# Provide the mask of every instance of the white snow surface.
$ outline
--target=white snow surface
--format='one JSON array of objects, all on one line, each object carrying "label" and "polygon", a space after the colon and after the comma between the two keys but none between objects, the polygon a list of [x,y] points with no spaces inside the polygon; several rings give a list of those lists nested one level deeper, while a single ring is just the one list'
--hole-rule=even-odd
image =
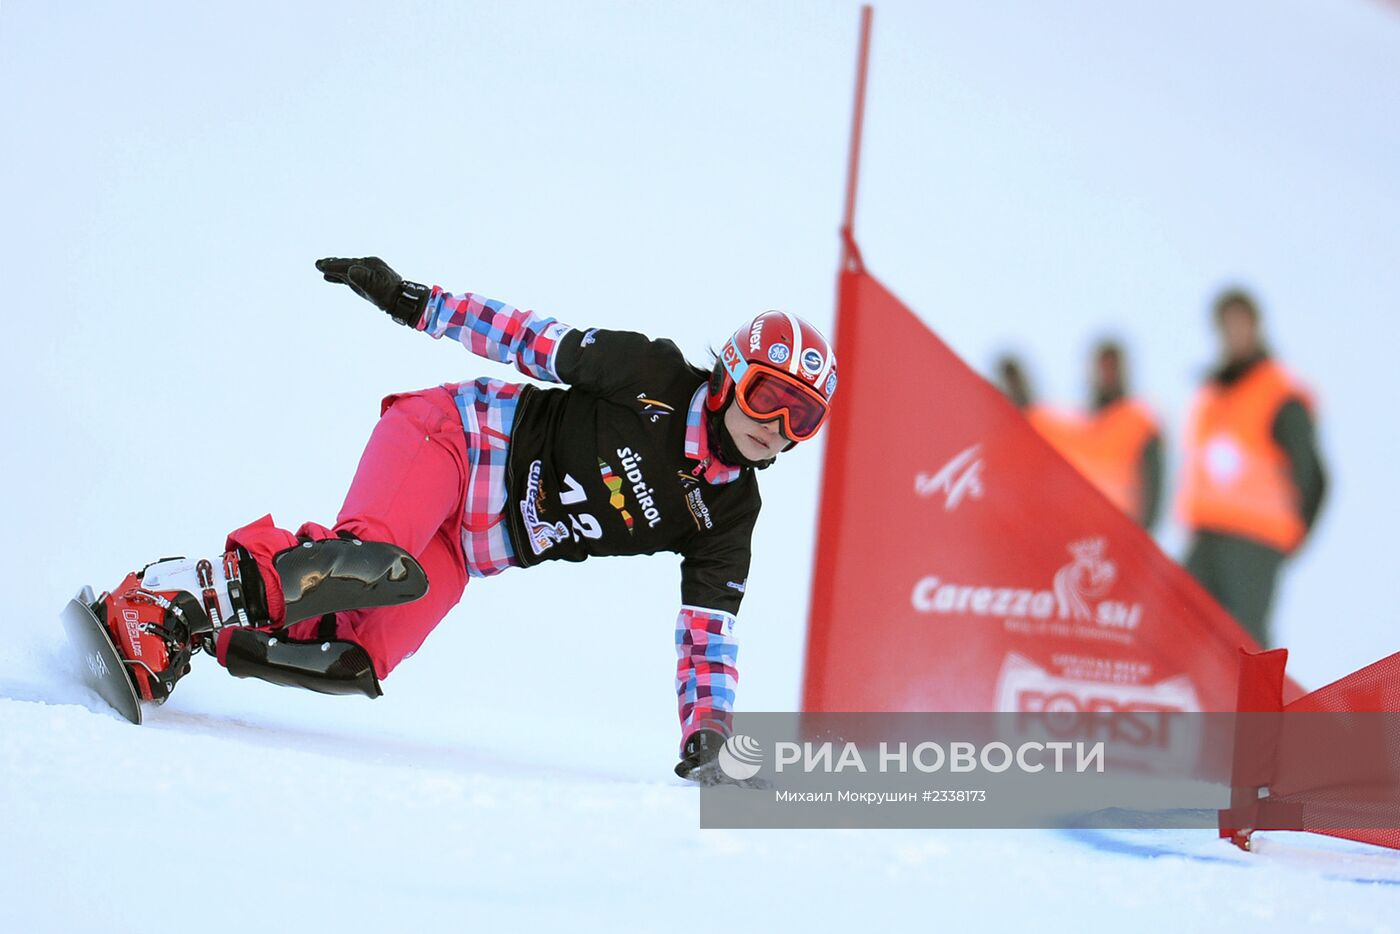
[{"label": "white snow surface", "polygon": [[[0,931],[923,929],[975,925],[982,930],[1393,930],[1400,915],[1400,854],[1310,835],[1262,834],[1257,852],[1242,854],[1207,832],[701,832],[696,791],[673,779],[675,559],[663,557],[536,568],[477,583],[377,701],[320,697],[230,678],[207,658],[141,729],[119,720],[77,683],[56,614],[83,583],[102,590],[158,556],[216,554],[227,531],[270,510],[283,524],[332,520],[384,394],[508,370],[402,330],[310,267],[319,255],[381,254],[404,275],[546,311],[570,322],[671,336],[697,361],[756,310],[782,306],[830,326],[857,12],[853,2],[662,4],[54,3],[5,0],[0,10],[0,282],[5,299],[0,518]],[[1314,540],[1288,569],[1275,620],[1295,676],[1314,687],[1397,650],[1393,578],[1400,328],[1400,14],[1378,0],[1191,0],[1170,4],[882,2],[878,4],[858,232],[870,268],[977,367],[1008,345],[1026,353],[1049,399],[1079,399],[1089,341],[1107,329],[1128,341],[1138,385],[1165,416],[1174,458],[1191,390],[1212,359],[1206,303],[1228,281],[1257,289],[1277,353],[1318,390],[1334,491]],[[765,508],[740,625],[741,708],[790,710],[798,703],[820,446],[795,451],[762,477]],[[1182,531],[1169,523],[1159,538],[1179,555]]]},{"label": "white snow surface", "polygon": [[[968,925],[987,930],[1237,930],[1241,929],[1390,931],[1400,893],[1400,863],[1387,851],[1309,835],[1261,834],[1255,852],[1244,854],[1205,831],[697,831],[697,790],[665,776],[655,762],[634,765],[617,737],[573,763],[561,761],[549,744],[467,733],[428,719],[402,724],[332,714],[327,708],[368,707],[369,701],[284,703],[274,692],[231,692],[209,713],[214,696],[176,698],[136,729],[75,689],[53,691],[45,701],[9,684],[0,711],[6,865],[0,884],[0,928],[11,931],[516,930],[667,931],[682,919],[733,930],[837,930]],[[724,889],[702,921],[700,889]]]}]

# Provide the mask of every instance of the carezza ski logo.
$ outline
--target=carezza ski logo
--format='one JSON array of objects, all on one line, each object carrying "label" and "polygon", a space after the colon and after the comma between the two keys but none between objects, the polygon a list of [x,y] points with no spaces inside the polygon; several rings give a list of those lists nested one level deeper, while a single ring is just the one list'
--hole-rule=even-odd
[{"label": "carezza ski logo", "polygon": [[963,450],[933,474],[919,473],[915,479],[915,494],[924,497],[933,497],[941,493],[944,498],[945,511],[953,511],[966,499],[981,499],[985,492],[982,477],[985,462],[978,456],[982,445],[976,444]]},{"label": "carezza ski logo", "polygon": [[528,470],[525,495],[520,504],[521,511],[530,545],[535,555],[540,555],[557,543],[569,539],[569,528],[562,522],[558,521],[551,523],[543,520],[540,515],[543,493],[541,485],[541,460],[534,460]]},{"label": "carezza ski logo", "polygon": [[922,577],[915,583],[911,596],[912,607],[919,613],[942,616],[1071,621],[1131,634],[1142,622],[1143,610],[1141,603],[1105,599],[1117,579],[1117,565],[1106,557],[1106,538],[1096,537],[1073,542],[1067,547],[1072,559],[1055,573],[1049,589],[1006,587],[950,582],[933,575]]}]

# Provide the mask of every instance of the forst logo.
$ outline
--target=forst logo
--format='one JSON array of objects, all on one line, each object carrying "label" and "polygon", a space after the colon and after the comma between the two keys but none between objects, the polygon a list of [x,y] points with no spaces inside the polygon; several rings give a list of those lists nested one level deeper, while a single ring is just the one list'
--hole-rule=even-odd
[{"label": "forst logo", "polygon": [[1182,730],[1173,731],[1172,715],[1200,711],[1200,702],[1189,675],[1182,674],[1151,683],[1149,667],[1118,659],[1072,657],[1074,673],[1126,679],[1124,684],[1053,672],[1014,651],[1008,654],[998,675],[995,704],[999,710],[1018,713],[1018,727],[1050,735],[1057,739],[1106,739],[1138,747],[1164,749],[1179,741],[1190,741]]}]

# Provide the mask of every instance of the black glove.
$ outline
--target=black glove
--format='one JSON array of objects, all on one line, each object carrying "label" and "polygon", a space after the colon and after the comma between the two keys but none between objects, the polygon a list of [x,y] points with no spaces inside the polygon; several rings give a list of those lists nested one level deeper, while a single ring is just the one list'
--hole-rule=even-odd
[{"label": "black glove", "polygon": [[332,258],[319,259],[315,265],[326,281],[348,285],[354,292],[374,304],[401,324],[417,328],[432,289],[427,286],[405,280],[378,257],[352,258]]}]

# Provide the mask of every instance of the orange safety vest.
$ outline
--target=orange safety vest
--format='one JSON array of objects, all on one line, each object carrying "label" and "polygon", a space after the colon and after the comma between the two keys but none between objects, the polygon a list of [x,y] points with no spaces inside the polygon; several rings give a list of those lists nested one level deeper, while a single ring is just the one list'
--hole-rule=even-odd
[{"label": "orange safety vest", "polygon": [[1082,428],[1063,452],[1073,465],[1117,506],[1135,520],[1141,521],[1144,495],[1140,466],[1144,448],[1159,431],[1156,419],[1146,405],[1136,400],[1123,399],[1104,407],[1085,421]]},{"label": "orange safety vest", "polygon": [[1281,407],[1291,398],[1298,398],[1311,409],[1310,399],[1283,367],[1265,359],[1229,387],[1210,380],[1199,392],[1192,413],[1185,478],[1178,502],[1182,521],[1193,530],[1210,530],[1252,539],[1287,553],[1298,547],[1306,532],[1300,509],[1300,494],[1292,480],[1289,458],[1272,437],[1273,424]]},{"label": "orange safety vest", "polygon": [[1083,431],[1083,422],[1081,417],[1075,413],[1036,404],[1028,407],[1024,412],[1026,418],[1039,434],[1064,456],[1068,457],[1076,442],[1076,438]]}]

